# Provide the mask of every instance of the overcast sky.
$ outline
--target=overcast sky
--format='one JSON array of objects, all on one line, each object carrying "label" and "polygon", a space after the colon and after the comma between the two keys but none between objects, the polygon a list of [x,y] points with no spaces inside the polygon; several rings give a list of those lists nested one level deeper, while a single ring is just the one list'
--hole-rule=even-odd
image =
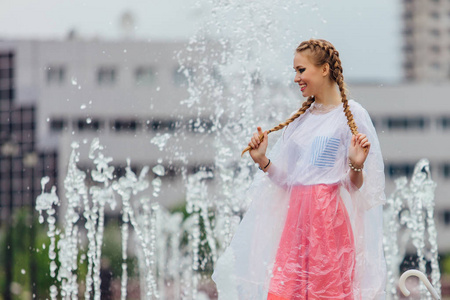
[{"label": "overcast sky", "polygon": [[[187,39],[197,31],[198,23],[207,11],[197,4],[203,0],[127,0],[93,0],[89,1],[71,0],[0,0],[0,38],[38,38],[47,39],[64,38],[70,30],[74,29],[80,36],[88,38],[96,37],[108,39],[120,38],[123,34],[120,24],[120,16],[128,10],[134,16],[135,22],[134,36],[143,39],[175,39],[180,40]],[[351,0],[306,0],[297,2],[305,10],[303,14],[296,15],[292,22],[292,29],[298,32],[299,39],[293,42],[294,47],[298,41],[312,37],[324,38],[330,40],[340,52],[346,78],[355,81],[375,81],[379,83],[389,83],[400,78],[400,50],[401,44],[400,1],[384,0],[371,1]]]}]

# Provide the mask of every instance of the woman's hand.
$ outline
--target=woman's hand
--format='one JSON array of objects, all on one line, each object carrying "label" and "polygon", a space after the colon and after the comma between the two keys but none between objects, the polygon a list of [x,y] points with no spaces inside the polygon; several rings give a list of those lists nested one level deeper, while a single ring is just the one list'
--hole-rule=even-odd
[{"label": "woman's hand", "polygon": [[[261,127],[257,127],[257,132],[254,133],[252,137],[250,142],[247,144],[252,148],[249,152],[250,156],[251,156],[255,163],[261,164],[266,163],[266,159],[267,160],[265,155],[268,143],[268,135],[267,130],[263,133],[261,129]],[[264,134],[264,137],[262,142],[261,143],[259,136],[262,134]]]},{"label": "woman's hand", "polygon": [[370,149],[370,145],[371,145],[366,135],[361,133],[356,134],[358,135],[353,135],[349,149],[348,158],[349,156],[350,161],[355,168],[361,168],[363,165],[366,159]]}]

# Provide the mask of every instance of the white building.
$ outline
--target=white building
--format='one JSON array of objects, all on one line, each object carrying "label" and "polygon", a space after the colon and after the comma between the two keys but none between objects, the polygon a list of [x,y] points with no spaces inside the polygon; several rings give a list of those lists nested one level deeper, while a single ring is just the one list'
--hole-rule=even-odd
[{"label": "white building", "polygon": [[[102,144],[106,146],[106,153],[114,158],[114,164],[123,167],[128,156],[134,166],[157,165],[157,158],[162,158],[167,171],[165,178],[171,182],[161,196],[174,202],[165,203],[170,206],[184,199],[182,181],[176,170],[178,162],[173,161],[150,140],[156,136],[179,129],[187,133],[186,137],[174,135],[165,149],[192,148],[187,158],[189,168],[192,173],[200,166],[213,166],[213,152],[205,149],[213,140],[204,140],[202,145],[196,141],[203,135],[192,131],[192,123],[187,122],[198,117],[178,102],[188,97],[185,79],[178,71],[178,63],[175,53],[184,47],[182,43],[127,41],[106,42],[102,41],[69,40],[65,41],[0,41],[0,52],[9,51],[15,53],[15,63],[14,67],[16,91],[15,101],[20,105],[36,105],[36,147],[43,151],[56,151],[58,155],[59,183],[61,187],[73,141],[91,140],[98,136]],[[446,200],[450,194],[450,108],[444,96],[450,94],[450,87],[427,84],[405,84],[388,86],[372,85],[355,85],[349,84],[350,97],[361,103],[371,114],[377,130],[384,155],[388,195],[393,189],[393,180],[400,175],[410,176],[416,162],[423,157],[431,161],[432,174],[438,185],[436,192],[436,219],[438,224],[440,252],[450,251],[450,231],[446,230],[450,223],[450,202]],[[212,108],[206,108],[199,120],[207,127]],[[81,167],[87,162],[85,155],[80,162]]]},{"label": "white building", "polygon": [[450,207],[449,195],[450,195],[450,107],[446,95],[450,94],[450,86],[407,83],[405,84],[389,86],[371,85],[350,86],[350,94],[367,109],[371,116],[377,130],[384,158],[386,179],[386,190],[389,195],[394,189],[394,179],[403,175],[410,177],[416,163],[422,158],[427,158],[430,162],[432,177],[437,184],[435,199],[435,218],[437,225],[439,250],[444,253],[450,250]]},{"label": "white building", "polygon": [[[69,40],[65,41],[0,41],[0,51],[9,51],[15,54],[15,64],[14,69],[16,90],[15,101],[17,105],[36,105],[36,148],[43,151],[56,151],[58,155],[59,186],[62,187],[71,150],[70,146],[73,140],[81,143],[99,137],[100,143],[106,147],[104,153],[114,158],[113,164],[120,168],[119,173],[124,172],[127,157],[131,159],[131,166],[156,165],[158,159],[163,159],[161,164],[166,166],[166,175],[162,179],[170,181],[166,189],[160,196],[169,199],[165,203],[168,207],[181,202],[184,196],[181,177],[176,175],[182,162],[172,161],[166,151],[174,151],[178,148],[186,153],[186,161],[189,172],[195,172],[199,167],[212,165],[214,159],[196,142],[198,134],[193,129],[198,125],[188,121],[199,120],[199,126],[209,127],[209,120],[180,105],[180,101],[188,97],[186,77],[179,71],[179,64],[176,57],[178,51],[185,46],[181,43],[165,43],[137,41],[106,42],[102,41]],[[152,142],[152,138],[177,130],[186,131],[186,138],[174,134],[162,151]],[[89,168],[87,153],[89,145],[82,145],[79,166]],[[206,108],[205,116],[211,115]]]}]

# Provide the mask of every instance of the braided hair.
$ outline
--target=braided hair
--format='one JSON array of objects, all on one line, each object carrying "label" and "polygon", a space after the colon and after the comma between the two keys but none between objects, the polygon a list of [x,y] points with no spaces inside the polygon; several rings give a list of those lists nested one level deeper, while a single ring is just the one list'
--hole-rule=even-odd
[{"label": "braided hair", "polygon": [[[307,41],[303,41],[296,49],[297,54],[298,53],[309,50],[311,53],[310,57],[312,62],[317,66],[321,66],[328,63],[330,67],[330,71],[329,75],[332,80],[337,83],[341,95],[343,106],[343,110],[347,118],[347,123],[353,135],[358,135],[358,130],[349,107],[346,92],[346,86],[344,81],[342,65],[339,57],[339,53],[330,42],[322,39],[311,39]],[[315,100],[313,96],[309,96],[307,100],[302,105],[290,118],[269,130],[268,133],[277,131],[287,126],[296,119],[306,112],[307,110]],[[247,151],[251,150],[250,145],[242,152],[242,156]],[[260,140],[262,141],[264,135],[260,135]]]}]

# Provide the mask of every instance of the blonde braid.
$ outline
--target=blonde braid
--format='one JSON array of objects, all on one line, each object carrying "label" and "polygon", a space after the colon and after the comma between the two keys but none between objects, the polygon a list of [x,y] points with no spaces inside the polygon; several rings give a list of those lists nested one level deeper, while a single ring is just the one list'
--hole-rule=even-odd
[{"label": "blonde braid", "polygon": [[[353,135],[358,134],[357,127],[349,107],[346,92],[346,88],[344,80],[342,67],[338,52],[330,42],[322,39],[311,39],[308,41],[304,41],[297,47],[296,52],[301,52],[307,50],[311,50],[313,60],[315,60],[316,65],[321,66],[325,63],[328,63],[330,67],[330,78],[337,83],[340,91],[345,114],[347,118],[347,123]],[[272,132],[280,130],[288,125],[303,114],[311,105],[315,100],[311,95],[302,105],[302,107],[292,116],[290,118],[269,130],[268,134]],[[242,152],[241,156],[247,151],[253,149],[249,146]],[[259,136],[260,141],[264,140],[264,136],[263,134]]]},{"label": "blonde braid", "polygon": [[[268,133],[274,132],[279,130],[287,126],[288,125],[301,115],[305,113],[305,112],[311,105],[314,101],[314,97],[310,96],[311,97],[308,97],[307,101],[303,102],[302,107],[294,114],[288,119],[284,122],[283,122],[269,130]],[[241,154],[242,157],[245,152],[246,152],[252,149],[249,145],[247,148],[245,148]],[[259,136],[260,141],[263,141],[264,137],[264,133]]]}]

